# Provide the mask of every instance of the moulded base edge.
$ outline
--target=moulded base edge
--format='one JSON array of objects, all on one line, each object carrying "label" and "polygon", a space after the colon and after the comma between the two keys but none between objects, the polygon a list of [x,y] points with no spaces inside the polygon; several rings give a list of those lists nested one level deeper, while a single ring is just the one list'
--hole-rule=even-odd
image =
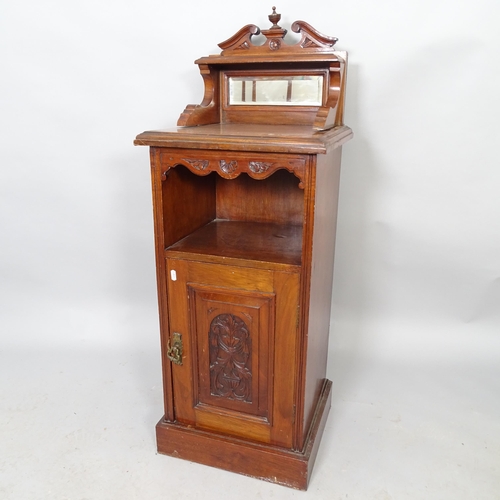
[{"label": "moulded base edge", "polygon": [[315,412],[309,433],[303,451],[298,452],[264,444],[247,441],[241,439],[197,429],[174,422],[168,422],[162,419],[156,426],[158,452],[164,454],[238,473],[294,488],[303,490],[307,488],[331,404],[331,392],[332,382],[325,379]]}]

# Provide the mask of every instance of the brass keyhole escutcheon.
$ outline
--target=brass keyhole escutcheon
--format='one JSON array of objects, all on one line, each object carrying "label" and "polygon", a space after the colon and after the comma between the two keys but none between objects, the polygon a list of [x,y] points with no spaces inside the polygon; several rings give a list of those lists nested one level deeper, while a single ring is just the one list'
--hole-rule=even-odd
[{"label": "brass keyhole escutcheon", "polygon": [[167,356],[170,361],[178,365],[182,365],[183,344],[182,343],[182,334],[174,332],[172,338],[172,345],[169,338],[167,345]]}]

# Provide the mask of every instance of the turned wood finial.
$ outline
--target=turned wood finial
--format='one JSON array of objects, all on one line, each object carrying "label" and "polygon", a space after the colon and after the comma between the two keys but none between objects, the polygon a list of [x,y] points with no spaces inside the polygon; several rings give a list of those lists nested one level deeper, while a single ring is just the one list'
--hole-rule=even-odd
[{"label": "turned wood finial", "polygon": [[268,17],[271,23],[272,21],[273,25],[271,28],[272,29],[280,29],[280,27],[277,23],[279,22],[281,18],[281,14],[277,13],[276,12],[276,8],[274,5],[272,8],[273,12]]},{"label": "turned wood finial", "polygon": [[283,29],[277,24],[281,18],[281,14],[276,13],[276,7],[272,7],[273,12],[268,16],[269,19],[273,24],[270,29],[264,30],[263,29],[261,33],[268,39],[264,45],[270,50],[273,51],[279,50],[283,45],[282,39],[283,39],[287,32],[287,30]]}]

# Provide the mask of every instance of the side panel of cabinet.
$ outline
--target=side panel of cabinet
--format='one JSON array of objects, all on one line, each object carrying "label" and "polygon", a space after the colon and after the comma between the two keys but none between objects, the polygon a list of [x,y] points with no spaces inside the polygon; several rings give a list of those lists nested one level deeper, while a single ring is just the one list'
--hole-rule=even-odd
[{"label": "side panel of cabinet", "polygon": [[297,343],[298,273],[285,273],[167,258],[170,334],[181,333],[183,342],[182,365],[172,364],[175,418],[183,424],[266,443],[291,447],[293,437],[295,362]]},{"label": "side panel of cabinet", "polygon": [[152,193],[154,224],[156,267],[158,298],[162,363],[164,402],[164,419],[169,422],[174,422],[173,395],[171,365],[166,356],[167,331],[169,331],[168,316],[168,306],[166,290],[167,286],[166,277],[166,264],[164,256],[165,242],[164,219],[162,181],[162,172],[160,158],[160,153],[161,149],[152,147],[150,151]]},{"label": "side panel of cabinet", "polygon": [[315,168],[313,174],[312,204],[311,211],[313,223],[309,230],[308,237],[312,239],[310,278],[308,305],[308,312],[306,317],[308,334],[302,349],[305,354],[305,372],[301,381],[303,398],[303,412],[298,423],[299,449],[304,445],[321,392],[325,382],[327,363],[333,276],[338,199],[340,175],[341,146],[323,155],[317,155]]}]

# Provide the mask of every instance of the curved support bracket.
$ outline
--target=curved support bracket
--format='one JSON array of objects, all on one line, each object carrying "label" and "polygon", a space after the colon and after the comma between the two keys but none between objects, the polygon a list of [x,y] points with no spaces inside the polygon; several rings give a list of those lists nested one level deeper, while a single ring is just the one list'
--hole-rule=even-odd
[{"label": "curved support bracket", "polygon": [[178,126],[189,126],[202,125],[220,122],[219,90],[218,79],[218,72],[213,68],[207,64],[199,64],[200,72],[203,79],[205,87],[203,101],[198,105],[188,104],[180,116],[177,123]]},{"label": "curved support bracket", "polygon": [[343,124],[343,87],[345,83],[345,70],[346,66],[344,60],[339,58],[339,60],[330,64],[329,71],[329,79],[326,100],[325,104],[318,109],[313,126],[316,129],[323,130],[335,126],[339,126]]}]

